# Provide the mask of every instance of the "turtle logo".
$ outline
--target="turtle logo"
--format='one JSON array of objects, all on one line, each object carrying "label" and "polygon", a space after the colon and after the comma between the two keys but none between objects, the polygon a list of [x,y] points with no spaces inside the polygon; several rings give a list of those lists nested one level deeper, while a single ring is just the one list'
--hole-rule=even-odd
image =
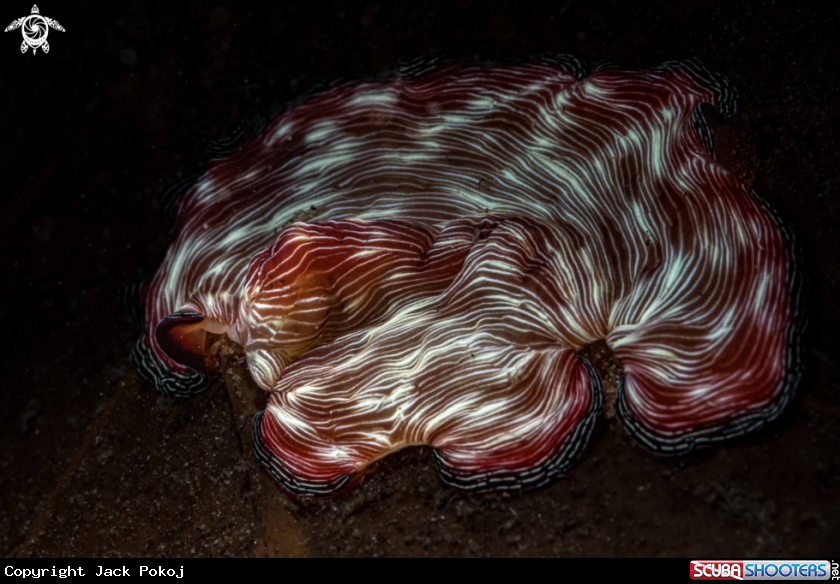
[{"label": "turtle logo", "polygon": [[50,48],[47,39],[49,27],[65,33],[65,30],[57,21],[40,15],[40,11],[36,4],[32,6],[31,15],[14,20],[3,32],[8,32],[20,28],[22,29],[23,41],[20,48],[22,53],[26,52],[31,47],[34,55],[39,47],[44,53],[48,53]]}]

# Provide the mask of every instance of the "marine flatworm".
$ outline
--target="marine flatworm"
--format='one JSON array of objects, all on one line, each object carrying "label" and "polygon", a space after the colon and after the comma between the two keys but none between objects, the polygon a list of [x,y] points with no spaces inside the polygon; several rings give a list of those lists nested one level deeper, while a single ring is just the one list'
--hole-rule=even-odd
[{"label": "marine flatworm", "polygon": [[726,120],[735,116],[735,92],[726,80],[691,60],[640,71],[601,66],[588,73],[574,58],[561,57],[507,65],[413,62],[392,77],[337,83],[282,113],[226,156],[217,158],[177,202],[174,236],[164,262],[142,296],[145,331],[135,354],[140,369],[162,391],[183,397],[205,386],[202,356],[205,332],[224,333],[244,347],[253,379],[271,396],[253,424],[256,457],[283,487],[298,495],[332,494],[369,463],[407,445],[432,445],[443,481],[475,491],[539,486],[569,469],[587,442],[603,403],[600,375],[576,351],[604,339],[625,370],[616,399],[617,416],[631,435],[657,453],[676,454],[746,433],[777,417],[790,401],[800,374],[800,277],[790,231],[763,201],[717,162],[704,108],[713,105]]}]

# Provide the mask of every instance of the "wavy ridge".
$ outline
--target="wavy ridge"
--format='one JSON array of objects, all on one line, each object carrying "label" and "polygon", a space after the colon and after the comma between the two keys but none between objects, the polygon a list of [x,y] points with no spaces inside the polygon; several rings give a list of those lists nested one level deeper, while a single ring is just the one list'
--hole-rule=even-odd
[{"label": "wavy ridge", "polygon": [[136,352],[138,364],[160,389],[183,396],[202,388],[207,376],[168,355],[160,344],[200,353],[203,330],[223,331],[245,347],[252,375],[271,394],[267,410],[254,421],[256,456],[285,488],[302,496],[332,493],[368,463],[408,444],[431,444],[445,482],[478,491],[536,486],[567,470],[587,441],[603,400],[597,375],[574,351],[604,338],[626,371],[617,399],[619,418],[642,445],[664,454],[679,453],[748,432],[778,416],[790,400],[801,372],[798,342],[804,326],[800,305],[801,278],[790,232],[772,210],[714,160],[712,135],[700,106],[711,103],[729,120],[736,112],[734,87],[696,62],[674,63],[643,72],[598,65],[586,78],[584,64],[563,55],[514,65],[483,66],[422,61],[403,64],[403,76],[339,84],[276,117],[260,134],[213,163],[179,201],[175,237],[163,265],[144,293],[145,332]]}]

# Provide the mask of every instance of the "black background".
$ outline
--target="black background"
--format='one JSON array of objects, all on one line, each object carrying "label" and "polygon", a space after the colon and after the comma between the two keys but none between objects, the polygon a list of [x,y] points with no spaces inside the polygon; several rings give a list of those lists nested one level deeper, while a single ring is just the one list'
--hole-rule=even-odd
[{"label": "black background", "polygon": [[[731,78],[741,92],[741,124],[750,130],[744,154],[755,172],[755,187],[789,219],[805,242],[813,324],[807,347],[810,371],[802,390],[835,425],[840,415],[840,375],[838,189],[840,110],[839,20],[838,3],[752,0],[661,2],[645,5],[626,1],[489,2],[475,1],[301,2],[262,4],[222,1],[85,3],[54,0],[38,4],[43,15],[59,20],[67,32],[49,32],[50,54],[20,54],[20,31],[0,34],[0,330],[4,341],[0,357],[2,379],[3,551],[13,553],[57,489],[78,477],[65,475],[92,422],[116,387],[88,383],[104,367],[137,383],[127,356],[135,335],[117,302],[117,289],[151,273],[164,255],[168,223],[159,210],[154,191],[162,180],[187,176],[199,168],[206,141],[221,138],[238,123],[268,112],[273,104],[291,100],[325,77],[395,70],[398,59],[440,51],[457,58],[484,60],[523,57],[546,52],[571,53],[591,63],[605,57],[629,66],[650,66],[672,59],[695,57]],[[813,502],[821,523],[815,534],[839,542],[836,498],[840,460],[836,434],[817,435],[810,446],[824,453],[805,482],[820,480],[829,500]],[[0,26],[29,13],[31,2],[15,1],[0,5]],[[801,397],[791,416],[803,409]]]}]

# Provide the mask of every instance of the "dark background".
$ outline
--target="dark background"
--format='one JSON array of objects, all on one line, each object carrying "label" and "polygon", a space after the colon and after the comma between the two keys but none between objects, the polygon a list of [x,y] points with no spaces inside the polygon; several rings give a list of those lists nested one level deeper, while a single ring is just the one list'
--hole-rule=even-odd
[{"label": "dark background", "polygon": [[[151,273],[164,255],[168,222],[158,208],[155,191],[162,180],[187,176],[199,169],[207,142],[301,94],[324,78],[394,70],[399,59],[442,50],[452,57],[479,60],[525,57],[546,52],[573,54],[591,63],[606,58],[630,66],[652,66],[668,60],[695,56],[732,79],[741,92],[741,111],[735,142],[740,175],[790,219],[805,244],[812,327],[806,343],[807,374],[792,410],[769,429],[732,445],[676,461],[659,459],[635,447],[614,423],[605,423],[594,449],[577,469],[547,489],[516,497],[469,497],[439,485],[426,449],[399,454],[347,499],[310,505],[288,504],[298,529],[296,553],[320,555],[546,555],[825,556],[840,553],[840,308],[840,252],[838,181],[840,162],[840,21],[837,3],[751,0],[660,2],[646,6],[624,1],[491,2],[483,1],[304,2],[268,7],[246,2],[118,2],[111,6],[53,0],[38,4],[42,14],[58,20],[67,32],[50,31],[50,54],[20,54],[21,31],[0,34],[0,330],[5,341],[0,356],[0,553],[28,555],[254,555],[262,504],[247,476],[253,459],[240,453],[226,392],[218,387],[187,403],[160,397],[137,376],[127,356],[137,335],[117,302],[117,289]],[[30,12],[31,0],[1,5],[0,27]]]}]

